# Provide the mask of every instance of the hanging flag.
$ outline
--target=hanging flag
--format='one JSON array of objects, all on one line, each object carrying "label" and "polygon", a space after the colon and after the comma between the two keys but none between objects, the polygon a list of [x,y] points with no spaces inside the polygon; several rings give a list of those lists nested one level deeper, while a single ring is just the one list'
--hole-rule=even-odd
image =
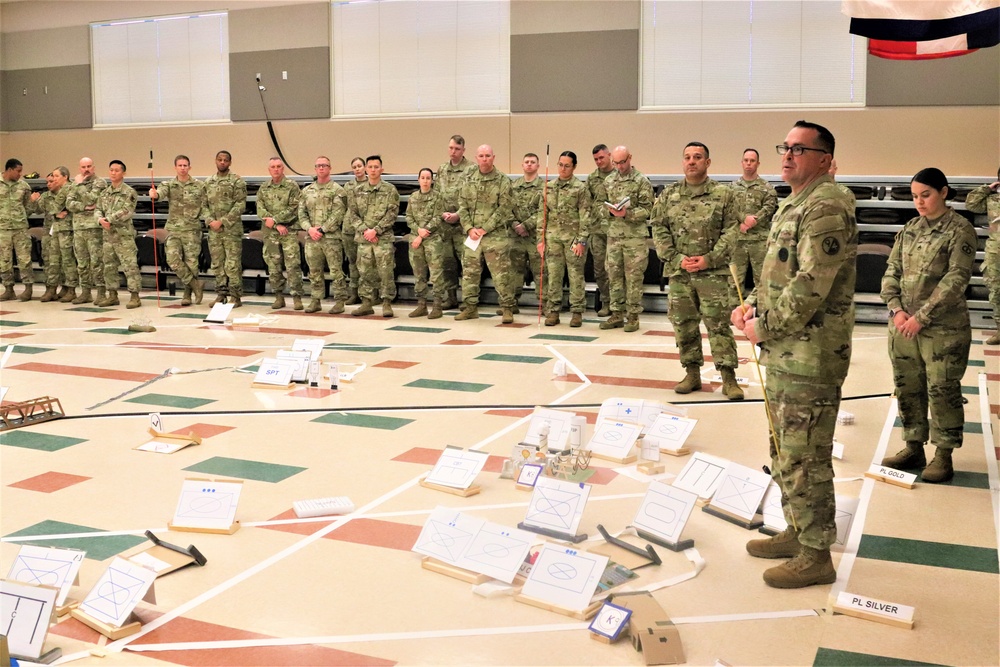
[{"label": "hanging flag", "polygon": [[899,60],[921,60],[954,57],[968,54],[978,50],[962,48],[967,45],[964,35],[959,38],[952,38],[922,42],[910,42],[883,40],[869,40],[869,54],[886,59]]}]

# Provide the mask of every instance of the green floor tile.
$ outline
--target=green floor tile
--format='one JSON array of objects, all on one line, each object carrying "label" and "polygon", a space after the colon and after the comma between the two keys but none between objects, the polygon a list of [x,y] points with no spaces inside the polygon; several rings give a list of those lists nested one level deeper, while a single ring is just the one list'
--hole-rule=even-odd
[{"label": "green floor tile", "polygon": [[490,384],[437,380],[425,379],[418,379],[403,386],[410,387],[444,390],[466,392],[481,392],[493,386]]},{"label": "green floor tile", "polygon": [[124,402],[187,409],[194,409],[216,401],[213,399],[208,399],[151,393],[128,399]]},{"label": "green floor tile", "polygon": [[968,362],[968,366],[979,367],[984,367],[986,364],[985,360],[975,359],[970,359]]},{"label": "green floor tile", "polygon": [[541,364],[552,360],[550,357],[515,355],[498,354],[492,353],[487,353],[474,358],[480,360],[505,362],[535,364]]},{"label": "green floor tile", "polygon": [[355,413],[335,413],[327,414],[312,420],[313,422],[387,430],[396,430],[414,421],[410,419]]},{"label": "green floor tile", "polygon": [[[87,558],[100,561],[110,558],[146,541],[146,537],[133,535],[110,535],[102,537],[97,536],[52,540],[46,539],[18,541],[17,544],[27,544],[48,547],[57,547],[84,550]],[[96,528],[50,520],[47,520],[5,536],[7,538],[29,536],[39,536],[63,534],[100,532],[105,529]]]},{"label": "green floor tile", "polygon": [[390,327],[386,330],[395,331],[419,333],[441,333],[450,330],[446,328],[423,327],[399,325],[397,326]]},{"label": "green floor tile", "polygon": [[548,334],[537,334],[530,337],[532,339],[549,340],[553,340],[571,342],[591,342],[598,339],[597,337],[591,336],[578,336],[570,335]]},{"label": "green floor tile", "polygon": [[[986,490],[989,489],[989,482],[987,473],[983,473],[955,470],[953,480],[935,485],[942,486],[950,486],[967,488],[982,489]],[[917,481],[923,482],[921,475],[918,475]]]},{"label": "green floor tile", "polygon": [[998,574],[998,556],[997,549],[897,538],[866,534],[862,536],[858,549],[857,557],[889,561]]},{"label": "green floor tile", "polygon": [[961,386],[961,394],[978,395],[979,393],[979,388],[976,386]]},{"label": "green floor tile", "polygon": [[302,467],[223,457],[214,457],[183,469],[189,471],[235,478],[275,483],[282,481],[307,469]]},{"label": "green floor tile", "polygon": [[208,313],[200,313],[186,312],[182,313],[173,314],[168,316],[170,318],[176,318],[197,319],[204,320]]},{"label": "green floor tile", "polygon": [[93,306],[80,306],[67,309],[65,310],[77,312],[102,313],[106,313],[114,309],[109,308],[105,308]]},{"label": "green floor tile", "polygon": [[0,328],[5,327],[16,327],[29,326],[35,324],[34,322],[30,322],[18,321],[12,320],[0,319]]},{"label": "green floor tile", "polygon": [[131,331],[127,328],[119,328],[103,327],[87,330],[85,331],[92,333],[98,333],[120,335],[133,335],[140,332]]},{"label": "green floor tile", "polygon": [[323,349],[341,350],[345,350],[353,352],[379,352],[389,348],[382,346],[367,346],[351,344],[342,344],[333,344],[325,345]]},{"label": "green floor tile", "polygon": [[86,439],[38,433],[23,429],[17,429],[0,433],[0,445],[12,446],[51,452],[57,451],[86,441]]},{"label": "green floor tile", "polygon": [[963,433],[978,434],[983,434],[982,426],[982,422],[966,422],[963,429]]},{"label": "green floor tile", "polygon": [[[21,345],[14,345],[15,348],[13,353],[26,354],[36,354],[51,351],[53,350],[50,348],[44,348]],[[5,345],[0,347],[0,352],[6,351],[9,346]]]},{"label": "green floor tile", "polygon": [[817,667],[879,667],[914,666],[918,667],[927,666],[936,666],[938,663],[929,663],[868,654],[837,650],[820,647],[817,652],[813,665]]}]

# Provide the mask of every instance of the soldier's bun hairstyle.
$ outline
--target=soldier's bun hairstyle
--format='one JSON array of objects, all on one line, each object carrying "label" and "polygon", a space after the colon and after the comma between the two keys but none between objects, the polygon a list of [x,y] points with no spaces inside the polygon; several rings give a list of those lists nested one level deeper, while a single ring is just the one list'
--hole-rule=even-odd
[{"label": "soldier's bun hairstyle", "polygon": [[563,151],[560,155],[560,157],[569,157],[571,160],[574,167],[578,166],[577,165],[577,155],[572,151],[566,150],[568,151]]},{"label": "soldier's bun hairstyle", "polygon": [[919,183],[930,187],[940,192],[947,190],[944,195],[945,199],[949,199],[953,197],[955,193],[949,185],[947,178],[943,172],[937,168],[930,167],[921,170],[911,179],[911,183]]},{"label": "soldier's bun hairstyle", "polygon": [[434,173],[432,169],[428,167],[424,167],[419,170],[418,174],[418,178],[425,171],[431,174],[432,180],[434,176]]}]

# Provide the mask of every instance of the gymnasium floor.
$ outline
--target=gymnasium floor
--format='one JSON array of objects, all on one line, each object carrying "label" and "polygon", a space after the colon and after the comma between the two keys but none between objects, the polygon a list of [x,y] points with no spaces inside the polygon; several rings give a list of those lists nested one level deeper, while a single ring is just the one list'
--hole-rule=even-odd
[{"label": "gymnasium floor", "polygon": [[[204,325],[205,305],[181,309],[178,300],[146,293],[140,311],[6,301],[0,311],[2,381],[12,402],[47,395],[58,398],[69,417],[0,434],[1,570],[6,574],[22,544],[59,545],[88,551],[73,598],[83,598],[115,555],[143,542],[148,528],[168,542],[199,547],[208,565],[183,569],[156,580],[156,605],[139,604],[142,632],[107,645],[99,634],[67,615],[51,628],[46,643],[79,665],[642,665],[643,659],[626,640],[610,645],[590,640],[585,622],[505,598],[474,595],[471,585],[421,568],[419,555],[410,550],[431,509],[443,504],[511,527],[523,519],[529,497],[498,475],[502,461],[525,433],[532,406],[545,405],[588,416],[588,437],[602,401],[615,397],[674,402],[699,421],[687,445],[755,468],[766,463],[766,418],[755,378],[744,403],[723,402],[715,384],[688,398],[669,391],[683,375],[666,315],[644,313],[639,334],[600,331],[592,310],[581,329],[541,327],[527,308],[507,327],[486,306],[476,321],[407,319],[412,304],[398,303],[394,320],[268,310],[270,300],[251,296],[241,314],[277,315],[254,330]],[[1000,585],[998,581],[997,415],[1000,410],[1000,350],[981,345],[987,333],[977,330],[963,386],[967,400],[965,446],[955,454],[957,475],[951,483],[901,488],[861,477],[870,464],[900,447],[883,326],[859,325],[842,409],[855,415],[855,424],[837,427],[846,454],[835,463],[838,494],[861,499],[849,540],[834,553],[839,575],[836,584],[791,591],[768,589],[760,576],[774,562],[748,557],[742,545],[758,534],[695,509],[683,535],[695,540],[694,552],[659,550],[663,565],[640,569],[636,589],[698,571],[698,575],[654,593],[678,627],[688,664],[774,665],[897,664],[998,665],[1000,658]],[[325,361],[367,364],[352,382],[330,389],[256,390],[244,368],[303,337],[323,337]],[[233,535],[167,532],[183,479],[200,474],[246,480],[237,515],[243,527]],[[615,533],[631,523],[648,482],[597,459],[581,531],[594,535],[599,522]],[[465,499],[416,484],[448,444],[487,450],[492,456],[478,480],[483,492]],[[831,598],[844,591],[915,607],[915,628],[903,629],[829,612]],[[169,455],[136,451],[156,410],[167,431],[200,433],[204,442]],[[292,501],[334,495],[350,496],[358,510],[347,518],[296,520]],[[127,326],[145,317],[156,333],[129,333]],[[668,473],[676,474],[688,459],[663,456]],[[568,376],[552,375],[558,360],[566,361]],[[737,375],[751,378],[752,366],[744,361]]]}]

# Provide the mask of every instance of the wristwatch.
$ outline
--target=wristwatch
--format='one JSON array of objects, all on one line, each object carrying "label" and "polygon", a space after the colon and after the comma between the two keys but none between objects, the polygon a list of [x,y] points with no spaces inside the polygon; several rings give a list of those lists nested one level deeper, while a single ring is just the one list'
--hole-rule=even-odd
[{"label": "wristwatch", "polygon": [[896,314],[902,309],[896,308],[891,308],[893,309],[889,309],[889,318],[892,319],[895,317],[895,313]]}]

